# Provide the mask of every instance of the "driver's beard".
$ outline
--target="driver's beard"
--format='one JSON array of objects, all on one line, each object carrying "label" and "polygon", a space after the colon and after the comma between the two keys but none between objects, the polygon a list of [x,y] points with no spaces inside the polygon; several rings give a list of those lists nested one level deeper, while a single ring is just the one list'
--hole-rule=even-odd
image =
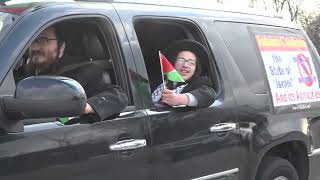
[{"label": "driver's beard", "polygon": [[35,75],[49,75],[53,70],[58,61],[58,55],[54,58],[55,57],[49,58],[51,59],[44,62],[40,62],[38,61],[40,57],[31,57],[34,58],[32,61],[34,65],[35,69]]}]

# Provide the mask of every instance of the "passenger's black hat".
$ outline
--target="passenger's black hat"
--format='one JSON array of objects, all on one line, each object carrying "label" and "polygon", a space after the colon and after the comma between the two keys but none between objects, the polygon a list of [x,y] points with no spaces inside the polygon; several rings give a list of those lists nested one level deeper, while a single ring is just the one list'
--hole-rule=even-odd
[{"label": "passenger's black hat", "polygon": [[194,40],[190,39],[182,39],[184,40],[180,40],[176,41],[168,46],[163,52],[164,54],[173,65],[179,52],[184,51],[189,51],[195,54],[197,58],[197,68],[195,73],[194,76],[200,76],[202,68],[206,68],[206,64],[208,64],[209,59],[209,55],[205,47],[200,43]]}]

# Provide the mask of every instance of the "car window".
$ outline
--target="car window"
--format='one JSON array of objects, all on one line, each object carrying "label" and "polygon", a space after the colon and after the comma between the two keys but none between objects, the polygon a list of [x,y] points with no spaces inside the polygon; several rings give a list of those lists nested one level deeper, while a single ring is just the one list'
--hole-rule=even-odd
[{"label": "car window", "polygon": [[[121,61],[115,54],[114,56],[116,50],[111,48],[110,46],[115,47],[114,42],[110,36],[115,36],[111,32],[112,27],[104,20],[97,18],[77,18],[79,19],[66,20],[52,25],[44,30],[39,32],[32,44],[29,45],[22,59],[13,70],[15,81],[17,84],[22,80],[31,76],[48,75],[69,77],[77,81],[84,88],[88,101],[92,100],[93,102],[95,97],[106,92],[106,84],[118,85],[116,91],[122,92],[123,88],[120,84],[119,74],[116,73],[115,68],[119,68],[114,65]],[[29,119],[23,121],[25,125],[52,121],[56,121],[55,117],[50,119],[42,119],[42,122],[38,119]],[[51,45],[59,48],[63,47],[58,45],[63,41],[58,41],[59,37],[63,39],[64,50],[60,51],[54,48],[49,48]],[[46,69],[44,66],[41,66],[41,59],[45,60],[47,66],[49,62],[56,62],[55,64]],[[112,118],[117,117],[112,115],[105,118]],[[106,100],[106,98],[101,98],[100,105],[102,100]],[[59,61],[54,60],[53,56],[59,60]],[[61,56],[55,56],[62,52]],[[129,105],[134,104],[130,100]],[[92,115],[92,117],[88,116],[88,118],[94,118]],[[45,55],[50,54],[50,56]]]},{"label": "car window", "polygon": [[11,0],[5,3],[8,5],[10,5],[24,3],[28,2],[26,3],[37,2],[74,2],[74,0]]},{"label": "car window", "polygon": [[251,26],[249,29],[256,44],[260,56],[259,61],[263,63],[265,73],[267,77],[269,87],[271,92],[273,105],[276,112],[280,112],[283,107],[287,107],[291,110],[296,111],[313,108],[320,101],[319,80],[319,68],[318,59],[314,56],[313,52],[304,35],[301,31],[294,29],[290,29],[273,27]]},{"label": "car window", "polygon": [[[66,66],[65,71],[70,70],[91,64],[97,65],[102,68],[107,72],[110,77],[106,77],[108,82],[109,81],[114,84],[117,84],[117,79],[115,76],[113,68],[113,61],[110,55],[109,46],[110,46],[106,41],[104,32],[102,32],[98,24],[94,22],[84,21],[80,21],[75,20],[73,21],[67,21],[56,24],[57,27],[59,27],[60,31],[63,32],[63,38],[66,44],[64,49],[63,56],[68,58],[68,63],[64,66]],[[23,66],[27,63],[30,56],[30,46],[24,56],[22,60],[15,69],[15,77],[17,82],[25,77],[23,72],[19,72],[25,70]],[[68,67],[69,63],[71,64],[75,63],[78,66],[72,66]],[[38,44],[44,42],[37,40]],[[49,43],[50,39],[48,39],[46,43]],[[28,76],[28,74],[25,75]]]},{"label": "car window", "polygon": [[[208,93],[207,92],[219,91],[217,75],[213,65],[214,64],[208,50],[200,29],[192,23],[182,20],[163,19],[141,18],[135,21],[134,24],[135,29],[143,55],[150,85],[151,95],[152,100],[156,105],[161,104],[159,101],[164,99],[161,97],[162,89],[169,89],[178,94],[188,93],[188,90],[193,84],[196,81],[206,84],[207,89],[202,92]],[[172,69],[176,68],[175,71],[169,72],[174,76],[167,75],[169,71],[163,70],[168,68],[170,66]],[[204,107],[212,103],[211,98],[213,93],[208,95],[206,99],[210,99]],[[184,76],[185,82],[179,80],[179,75]],[[201,97],[194,98],[196,102],[200,102]],[[164,59],[166,59],[168,66],[163,65]],[[193,46],[197,46],[196,50],[191,48],[194,42]],[[192,66],[195,67],[194,71],[190,71]],[[188,104],[188,106],[198,106],[196,105]],[[161,70],[165,75],[162,76]],[[178,79],[169,79],[177,77]],[[153,34],[157,34],[157,36],[153,36]],[[162,66],[160,65],[160,61],[162,62]],[[178,62],[179,57],[181,61]],[[192,99],[191,96],[188,100]],[[162,84],[168,84],[165,86]],[[201,103],[197,104],[200,106]],[[191,61],[195,63],[190,63]]]},{"label": "car window", "polygon": [[[265,77],[264,72],[262,68],[263,64],[258,60],[260,55],[257,51],[257,47],[255,45],[255,39],[252,35],[253,31],[262,33],[265,32],[273,33],[298,34],[299,32],[298,30],[285,28],[278,28],[269,26],[250,24],[230,22],[219,22],[215,22],[218,31],[238,66],[240,70],[247,82],[251,91],[256,94],[265,94],[267,88],[265,85]],[[259,68],[250,68],[252,67],[261,67]],[[229,35],[232,34],[232,36]]]},{"label": "car window", "polygon": [[246,24],[239,23],[223,22],[216,22],[215,24],[219,33],[237,64],[241,72],[247,81],[251,91],[258,94],[262,94],[266,93],[263,81],[264,77],[261,69],[257,68],[250,68],[253,67],[259,67],[260,65],[256,59],[258,58],[256,51],[250,40],[251,39]]}]

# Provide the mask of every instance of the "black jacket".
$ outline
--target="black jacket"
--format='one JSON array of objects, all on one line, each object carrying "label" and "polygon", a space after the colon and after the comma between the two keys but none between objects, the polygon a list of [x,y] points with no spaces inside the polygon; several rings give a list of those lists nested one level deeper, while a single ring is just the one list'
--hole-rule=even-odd
[{"label": "black jacket", "polygon": [[187,85],[182,91],[181,93],[190,93],[196,97],[198,101],[198,103],[197,107],[201,108],[210,106],[215,100],[217,95],[216,94],[215,90],[212,87],[212,85],[211,80],[207,77],[199,77],[198,79],[194,80]]},{"label": "black jacket", "polygon": [[[105,70],[97,65],[93,63],[88,62],[82,63],[73,63],[75,62],[79,62],[79,59],[73,58],[67,56],[59,60],[59,63],[51,66],[49,71],[38,75],[48,75],[63,76],[71,78],[75,80],[81,84],[85,91],[88,99],[87,100],[88,102],[96,112],[94,115],[87,115],[81,116],[90,121],[100,121],[105,119],[111,116],[118,114],[127,106],[128,102],[127,96],[124,92],[119,86],[106,83],[103,79],[103,74]],[[36,75],[32,65],[28,65],[26,69],[27,74],[32,75]]]},{"label": "black jacket", "polygon": [[[181,95],[183,93],[190,93],[196,97],[198,101],[198,105],[197,106],[198,108],[202,108],[210,106],[215,100],[217,95],[216,94],[215,90],[211,87],[213,86],[210,79],[209,78],[205,76],[202,76],[195,79],[194,79],[190,82],[188,82],[188,85],[184,87],[185,88],[181,91]],[[170,89],[170,84],[169,87]]]}]

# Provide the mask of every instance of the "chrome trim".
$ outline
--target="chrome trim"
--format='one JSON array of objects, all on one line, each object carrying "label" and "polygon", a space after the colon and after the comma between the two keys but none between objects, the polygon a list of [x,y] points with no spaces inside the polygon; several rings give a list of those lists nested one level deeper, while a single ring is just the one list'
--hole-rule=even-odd
[{"label": "chrome trim", "polygon": [[148,115],[152,115],[163,114],[170,113],[170,111],[163,111],[157,112],[159,111],[153,111],[149,109],[145,109],[145,111]]},{"label": "chrome trim", "polygon": [[[64,126],[64,125],[57,121],[55,122],[47,122],[36,124],[24,125],[24,131],[23,131],[24,133],[29,132],[31,132],[43,130],[59,128],[63,126]],[[15,133],[11,133],[9,134],[13,134]]]},{"label": "chrome trim", "polygon": [[132,111],[128,111],[120,112],[119,116],[116,118],[122,118],[127,116],[128,115],[135,113],[144,113],[145,115],[145,111],[143,110],[134,110]]},{"label": "chrome trim", "polygon": [[312,150],[311,154],[308,155],[309,157],[312,156],[320,155],[320,148],[318,149],[316,149]]},{"label": "chrome trim", "polygon": [[223,132],[233,131],[236,130],[236,124],[234,123],[220,123],[215,125],[211,127],[210,128],[210,132],[218,133]]},{"label": "chrome trim", "polygon": [[251,128],[244,128],[240,127],[240,132],[249,133],[253,133],[253,129]]},{"label": "chrome trim", "polygon": [[109,146],[109,149],[112,151],[116,151],[129,150],[145,147],[147,144],[145,139],[128,139],[130,140],[126,140],[120,141],[116,143]]},{"label": "chrome trim", "polygon": [[214,174],[209,175],[197,178],[191,179],[192,180],[211,180],[211,179],[219,177],[228,175],[233,174],[240,171],[238,170],[240,169],[236,168],[234,169],[233,169],[221,172]]},{"label": "chrome trim", "polygon": [[129,114],[136,112],[134,111],[128,111],[124,112],[121,112],[119,115],[119,117],[128,115]]}]

